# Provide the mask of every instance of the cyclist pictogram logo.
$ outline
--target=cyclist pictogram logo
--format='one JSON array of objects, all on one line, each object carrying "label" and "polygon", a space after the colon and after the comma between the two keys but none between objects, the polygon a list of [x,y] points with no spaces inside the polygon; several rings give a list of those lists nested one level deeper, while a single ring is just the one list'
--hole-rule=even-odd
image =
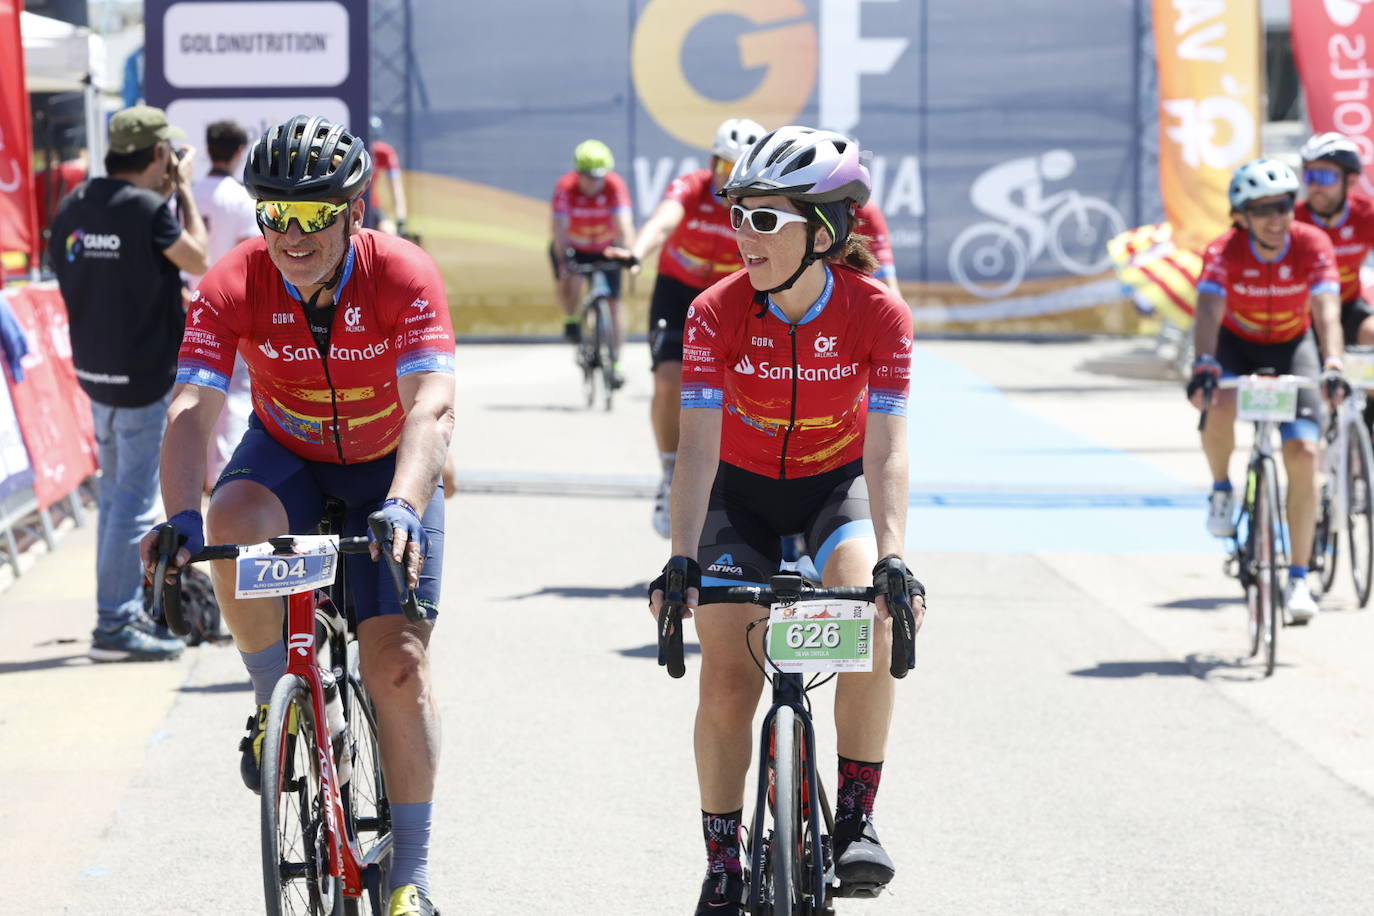
[{"label": "cyclist pictogram logo", "polygon": [[1045,184],[1066,180],[1076,168],[1076,158],[1067,149],[1052,149],[1038,156],[1023,157],[1003,162],[977,176],[970,189],[970,200],[976,209],[993,219],[968,226],[954,239],[949,255],[950,274],[968,291],[983,298],[1002,297],[1017,289],[1029,266],[1048,250],[1058,266],[1074,274],[1088,276],[1103,273],[1111,267],[1105,243],[1125,229],[1123,218],[1108,201],[1082,195],[1073,188],[1045,194]]}]

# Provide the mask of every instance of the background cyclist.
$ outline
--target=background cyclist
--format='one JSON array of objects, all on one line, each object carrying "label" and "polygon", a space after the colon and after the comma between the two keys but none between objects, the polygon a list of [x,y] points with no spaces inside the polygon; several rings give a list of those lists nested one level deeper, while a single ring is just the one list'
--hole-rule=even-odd
[{"label": "background cyclist", "polygon": [[[1279,160],[1256,159],[1237,169],[1228,188],[1233,227],[1207,247],[1200,281],[1194,332],[1196,358],[1186,392],[1195,406],[1202,407],[1204,386],[1222,374],[1239,375],[1265,368],[1308,377],[1321,376],[1328,393],[1343,384],[1340,374],[1343,343],[1337,294],[1340,288],[1331,241],[1323,231],[1292,219],[1299,183],[1292,171]],[[1282,450],[1288,480],[1286,508],[1292,551],[1285,601],[1293,623],[1306,623],[1318,610],[1306,580],[1314,540],[1317,445],[1321,404],[1315,391],[1299,391],[1297,419],[1281,425]],[[1229,460],[1234,449],[1235,390],[1216,391],[1201,442],[1214,481],[1209,506],[1207,530],[1217,538],[1235,535],[1234,495],[1229,477]],[[1323,364],[1312,331],[1314,320],[1319,334]]]},{"label": "background cyclist", "polygon": [[1362,295],[1360,268],[1374,244],[1374,201],[1354,191],[1363,169],[1358,147],[1341,133],[1330,132],[1314,135],[1302,146],[1303,176],[1307,198],[1296,206],[1296,220],[1323,228],[1333,243],[1340,280],[1341,322],[1347,344],[1374,345],[1374,310]]},{"label": "background cyclist", "polygon": [[[379,511],[393,527],[393,555],[403,560],[429,621],[412,625],[401,613],[388,569],[359,555],[345,558],[355,601],[362,670],[378,712],[379,739],[393,822],[390,916],[432,913],[426,867],[441,725],[432,698],[427,647],[437,609],[442,564],[443,508],[437,485],[453,423],[453,340],[444,286],[434,263],[419,248],[401,238],[361,228],[372,165],[363,144],[342,126],[302,114],[268,130],[249,151],[244,183],[254,198],[263,238],[237,247],[206,275],[190,307],[162,455],[163,495],[172,526],[187,540],[178,562],[205,543],[258,543],[271,536],[312,530],[321,517],[326,494],[346,502],[345,534],[364,533],[368,514]],[[250,675],[258,707],[241,747],[243,780],[257,791],[265,705],[286,666],[281,599],[235,599],[232,564],[215,563],[213,571],[219,604]],[[254,412],[248,430],[214,489],[204,527],[199,512],[206,438],[222,405],[235,350],[242,352],[251,374]],[[151,570],[158,529],[143,539],[143,557]]]},{"label": "background cyclist", "polygon": [[689,306],[699,292],[742,266],[726,207],[717,195],[739,157],[764,133],[762,126],[748,119],[728,119],[720,125],[713,140],[709,167],[684,174],[670,184],[660,205],[641,230],[631,253],[642,264],[662,246],[650,308],[649,333],[654,381],[650,418],[663,472],[654,508],[653,526],[665,538],[670,535],[668,497],[674,473],[679,437],[679,403],[684,327]]},{"label": "background cyclist", "polygon": [[[565,318],[565,338],[574,343],[580,341],[580,316],[576,312],[583,293],[584,276],[567,271],[568,262],[591,263],[626,254],[625,249],[634,244],[633,207],[631,195],[623,179],[614,170],[614,156],[607,145],[595,139],[587,139],[574,149],[574,170],[564,174],[555,185],[552,204],[552,240],[550,254],[556,279],[556,294]],[[617,360],[613,368],[612,386],[619,387],[624,381],[619,355],[623,352],[624,324],[620,309],[621,269],[601,271],[611,292],[609,300],[614,323]]]},{"label": "background cyclist", "polygon": [[[855,145],[840,134],[791,125],[766,135],[739,161],[724,188],[745,268],[698,295],[688,314],[682,380],[682,434],[672,494],[672,551],[688,559],[694,585],[765,583],[781,559],[780,538],[800,531],[826,585],[866,585],[873,581],[879,557],[899,556],[904,548],[908,483],[906,409],[912,342],[911,311],[885,286],[867,275],[878,266],[863,241],[850,235],[851,214],[869,195],[869,177]],[[745,889],[737,844],[754,716],[764,679],[746,647],[745,627],[758,613],[750,605],[709,605],[694,611],[703,656],[695,744],[708,868],[696,913],[741,915]],[[860,885],[883,887],[896,871],[873,829],[872,808],[881,777],[894,696],[889,624],[881,627],[872,673],[839,675],[835,704],[839,773],[835,827],[836,873],[843,890]],[[661,579],[650,589],[655,614],[662,600]]]}]

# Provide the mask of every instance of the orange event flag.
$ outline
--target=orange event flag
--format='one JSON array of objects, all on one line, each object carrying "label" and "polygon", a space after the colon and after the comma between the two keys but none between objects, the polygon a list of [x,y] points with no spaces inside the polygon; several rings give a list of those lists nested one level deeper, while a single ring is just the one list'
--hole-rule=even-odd
[{"label": "orange event flag", "polygon": [[1227,186],[1233,169],[1258,155],[1259,123],[1259,56],[1260,24],[1258,0],[1152,0],[1160,101],[1160,186],[1167,219],[1174,228],[1175,241],[1182,247],[1200,250],[1230,225]]}]

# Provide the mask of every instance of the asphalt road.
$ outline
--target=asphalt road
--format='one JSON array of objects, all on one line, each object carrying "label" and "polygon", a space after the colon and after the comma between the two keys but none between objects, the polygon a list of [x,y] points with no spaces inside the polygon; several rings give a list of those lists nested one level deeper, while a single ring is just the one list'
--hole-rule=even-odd
[{"label": "asphalt road", "polygon": [[[1068,343],[931,342],[917,348],[912,411],[912,501],[908,555],[932,595],[917,671],[901,685],[878,809],[882,834],[900,869],[891,891],[875,901],[839,901],[840,914],[1369,913],[1374,887],[1367,854],[1374,846],[1374,614],[1354,608],[1346,571],[1314,624],[1280,633],[1280,668],[1270,680],[1243,654],[1244,622],[1237,583],[1223,576],[1221,548],[1203,534],[1205,473],[1190,410],[1175,383],[1158,380],[1134,340]],[[444,602],[433,650],[445,730],[431,871],[445,914],[680,914],[691,912],[702,861],[690,740],[697,658],[679,683],[655,666],[642,587],[668,553],[648,524],[657,463],[647,427],[649,377],[642,345],[629,352],[630,383],[613,412],[583,411],[569,353],[561,346],[462,346],[459,353],[458,493],[449,503]],[[173,664],[92,666],[84,657],[93,617],[93,529],[77,529],[0,596],[0,795],[10,828],[0,832],[0,874],[11,889],[0,911],[33,914],[259,914],[258,802],[238,781],[236,744],[252,699],[233,648],[198,647]],[[817,700],[827,781],[833,781],[828,688]]]}]

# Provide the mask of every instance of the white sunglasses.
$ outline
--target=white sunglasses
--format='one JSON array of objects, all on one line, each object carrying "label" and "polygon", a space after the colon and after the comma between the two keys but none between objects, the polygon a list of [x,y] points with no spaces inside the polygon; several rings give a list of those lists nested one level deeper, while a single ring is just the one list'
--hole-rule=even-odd
[{"label": "white sunglasses", "polygon": [[746,209],[736,204],[730,207],[730,220],[732,228],[738,231],[746,221],[754,231],[763,234],[775,234],[786,224],[795,222],[806,223],[806,218],[798,214],[764,207]]}]

